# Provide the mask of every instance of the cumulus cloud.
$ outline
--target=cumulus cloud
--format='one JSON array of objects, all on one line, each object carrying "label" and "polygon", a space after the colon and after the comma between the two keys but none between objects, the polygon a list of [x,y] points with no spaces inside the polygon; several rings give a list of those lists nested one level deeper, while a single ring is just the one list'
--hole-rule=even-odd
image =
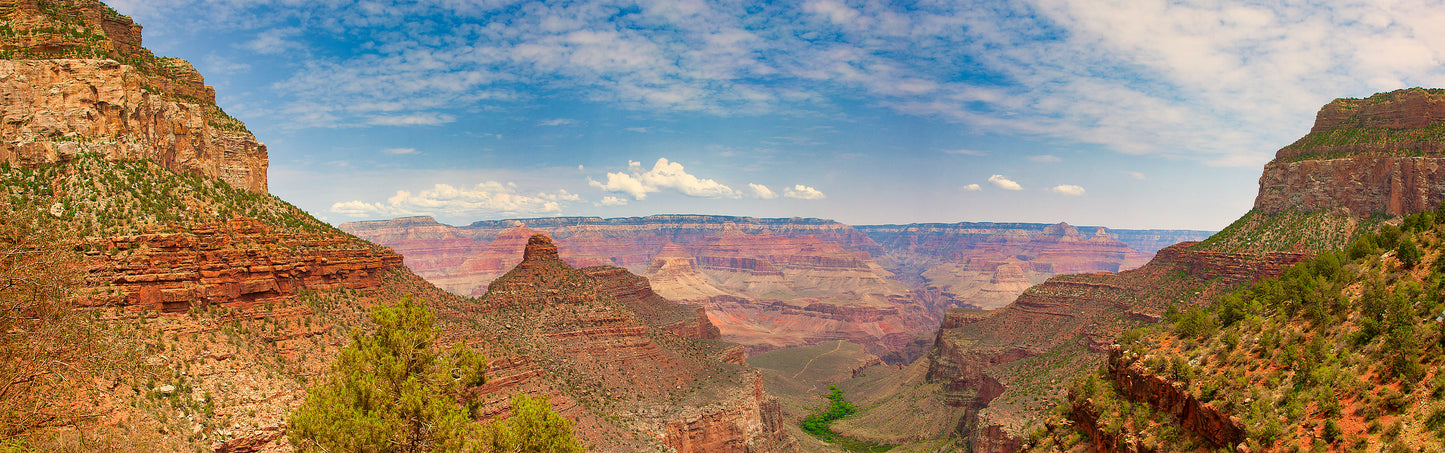
[{"label": "cumulus cloud", "polygon": [[557,118],[555,119],[551,119],[540,121],[539,124],[541,126],[557,126],[572,125],[576,123],[576,121],[572,119],[564,118]]},{"label": "cumulus cloud", "polygon": [[962,187],[962,190],[967,191],[980,191],[982,187],[978,184],[974,183],[973,184],[969,184]]},{"label": "cumulus cloud", "polygon": [[1063,162],[1061,158],[1051,155],[1033,155],[1028,158],[1030,161],[1038,163],[1056,163]]},{"label": "cumulus cloud", "polygon": [[596,204],[599,206],[606,206],[610,207],[617,206],[624,206],[628,204],[628,202],[626,199],[614,196],[605,196]]},{"label": "cumulus cloud", "polygon": [[1063,184],[1052,187],[1050,191],[1064,195],[1075,196],[1081,196],[1085,194],[1085,190],[1083,187],[1076,185]]},{"label": "cumulus cloud", "polygon": [[381,151],[384,153],[394,155],[414,155],[419,153],[415,148],[386,148]]},{"label": "cumulus cloud", "polygon": [[400,189],[394,195],[383,202],[366,202],[358,200],[335,203],[330,208],[331,212],[352,217],[367,217],[372,218],[417,215],[437,215],[457,217],[473,217],[492,214],[558,214],[567,203],[579,201],[580,197],[562,190],[550,193],[520,194],[515,184],[487,181],[470,188],[459,188],[446,184],[436,184],[432,188],[415,193]]},{"label": "cumulus cloud", "polygon": [[774,199],[778,197],[778,195],[768,187],[765,185],[753,183],[749,183],[748,185],[751,196],[760,199]]},{"label": "cumulus cloud", "polygon": [[655,193],[665,190],[672,190],[688,196],[703,198],[737,198],[741,196],[739,192],[714,180],[701,178],[687,172],[682,164],[660,157],[650,170],[644,171],[640,162],[630,161],[626,172],[611,172],[607,173],[605,182],[589,179],[589,185],[606,191],[627,194],[638,200],[644,200],[649,193]]},{"label": "cumulus cloud", "polygon": [[825,194],[811,187],[799,184],[784,190],[784,196],[790,198],[809,200],[816,200],[826,198]]},{"label": "cumulus cloud", "polygon": [[1016,182],[1002,175],[996,174],[989,177],[987,181],[1002,189],[1015,191],[1022,190],[1022,186]]}]

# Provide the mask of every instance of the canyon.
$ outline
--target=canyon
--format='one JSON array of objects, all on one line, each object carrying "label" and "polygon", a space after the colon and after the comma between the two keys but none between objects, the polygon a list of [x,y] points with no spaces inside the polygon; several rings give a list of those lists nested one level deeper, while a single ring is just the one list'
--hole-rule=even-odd
[{"label": "canyon", "polygon": [[429,217],[342,223],[340,229],[399,251],[410,269],[448,291],[463,295],[481,295],[490,281],[520,261],[524,240],[538,232],[555,238],[561,259],[575,266],[612,265],[646,277],[661,297],[702,306],[724,339],[746,345],[751,353],[838,340],[855,341],[891,363],[911,362],[924,350],[920,345],[951,306],[998,308],[1030,286],[1060,273],[1114,271],[1139,266],[1150,256],[1112,238],[1129,238],[1147,250],[1174,239],[1206,237],[1208,231],[1130,230],[1120,234],[1100,227],[1077,228],[1066,224],[927,224],[854,227],[822,219],[762,219],[746,217],[657,215],[648,217],[605,219],[589,217],[538,218],[476,222],[462,228],[444,225]]}]

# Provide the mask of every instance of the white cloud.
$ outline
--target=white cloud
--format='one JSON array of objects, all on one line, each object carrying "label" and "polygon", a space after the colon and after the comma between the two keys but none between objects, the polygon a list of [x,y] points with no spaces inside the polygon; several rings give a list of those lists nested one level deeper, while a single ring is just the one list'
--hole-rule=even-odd
[{"label": "white cloud", "polygon": [[562,190],[550,193],[520,194],[515,184],[490,181],[477,184],[471,188],[459,188],[446,184],[436,184],[433,188],[415,193],[401,189],[384,202],[367,202],[356,200],[332,204],[331,212],[348,216],[374,218],[416,215],[437,215],[455,217],[474,217],[491,214],[559,214],[566,203],[579,201],[580,197]]},{"label": "white cloud", "polygon": [[967,191],[980,191],[982,187],[978,184],[974,183],[973,184],[969,184],[962,187],[962,190]]},{"label": "white cloud", "polygon": [[1134,179],[1138,180],[1142,180],[1146,179],[1145,173],[1134,171],[1128,171],[1125,173]]},{"label": "white cloud", "polygon": [[450,123],[456,121],[456,116],[448,114],[422,113],[416,114],[374,116],[365,121],[370,125],[393,126],[433,126]]},{"label": "white cloud", "polygon": [[779,196],[767,186],[761,184],[749,183],[748,186],[752,197],[760,199],[774,199]]},{"label": "white cloud", "polygon": [[642,133],[647,133],[649,129],[650,128],[644,127],[629,127],[624,130],[626,130],[631,132]]},{"label": "white cloud", "polygon": [[386,148],[381,151],[384,153],[394,155],[414,155],[420,153],[414,148]]},{"label": "white cloud", "polygon": [[[611,4],[440,0],[358,2],[277,0],[115,0],[109,3],[153,30],[199,29],[255,36],[241,47],[258,52],[284,52],[322,40],[364,37],[353,54],[318,55],[290,68],[275,87],[285,100],[263,107],[287,116],[298,127],[329,127],[366,124],[420,125],[446,122],[439,112],[472,109],[494,101],[530,100],[539,89],[584,101],[628,109],[734,115],[827,111],[836,92],[855,93],[866,102],[909,114],[958,122],[968,130],[1027,134],[1100,144],[1124,153],[1167,155],[1220,165],[1257,165],[1307,130],[1317,108],[1334,98],[1408,86],[1445,84],[1445,34],[1439,33],[1445,10],[1427,1],[1199,2],[1065,0],[926,2],[916,8],[899,8],[887,2],[810,1],[770,5],[764,18],[724,1],[644,2],[621,16]],[[958,78],[963,71],[982,77]]]},{"label": "white cloud", "polygon": [[302,48],[298,37],[302,30],[298,28],[276,28],[263,31],[250,41],[244,42],[241,46],[254,52],[265,55],[274,55]]},{"label": "white cloud", "polygon": [[552,119],[541,121],[538,124],[541,126],[557,126],[572,125],[576,123],[576,121],[572,119],[564,118],[555,118],[557,119]]},{"label": "white cloud", "polygon": [[627,200],[623,198],[612,196],[604,196],[596,205],[603,206],[607,206],[611,207],[616,206],[624,206],[628,204]]},{"label": "white cloud", "polygon": [[647,194],[659,192],[665,189],[673,190],[688,196],[704,198],[739,198],[740,194],[735,190],[712,179],[704,179],[688,173],[680,163],[672,162],[665,158],[659,158],[652,169],[644,172],[639,162],[629,161],[628,172],[608,172],[606,183],[589,179],[589,185],[607,191],[627,194],[638,200],[646,199]]},{"label": "white cloud", "polygon": [[784,196],[790,198],[809,200],[816,200],[826,198],[825,194],[811,187],[799,184],[784,190]]},{"label": "white cloud", "polygon": [[1033,155],[1028,158],[1030,161],[1038,163],[1056,163],[1063,162],[1061,158],[1051,155]]},{"label": "white cloud", "polygon": [[995,174],[989,177],[987,181],[998,187],[1007,190],[1014,190],[1012,191],[1022,190],[1021,185],[1014,181],[1013,181],[1002,175]]},{"label": "white cloud", "polygon": [[1072,196],[1081,196],[1085,194],[1085,190],[1082,186],[1064,184],[1052,187],[1050,191],[1061,194]]},{"label": "white cloud", "polygon": [[954,149],[950,150],[945,150],[942,152],[949,154],[959,155],[976,156],[987,156],[987,153],[981,151],[966,149]]}]

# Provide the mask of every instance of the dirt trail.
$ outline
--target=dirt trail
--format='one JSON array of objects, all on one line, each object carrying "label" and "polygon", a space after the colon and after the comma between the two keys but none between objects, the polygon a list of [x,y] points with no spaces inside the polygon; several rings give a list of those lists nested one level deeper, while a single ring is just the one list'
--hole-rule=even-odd
[{"label": "dirt trail", "polygon": [[798,379],[808,368],[817,358],[836,352],[841,348],[843,341],[839,340],[835,340],[835,348],[832,350],[814,357],[809,360],[800,371],[793,376],[794,379]]}]

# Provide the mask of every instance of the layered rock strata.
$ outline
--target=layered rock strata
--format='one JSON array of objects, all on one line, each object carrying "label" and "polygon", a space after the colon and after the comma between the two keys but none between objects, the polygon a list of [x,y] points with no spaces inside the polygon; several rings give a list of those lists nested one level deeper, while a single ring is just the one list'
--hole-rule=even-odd
[{"label": "layered rock strata", "polygon": [[1445,196],[1445,112],[1445,91],[1410,88],[1359,99],[1337,99],[1322,107],[1309,134],[1277,152],[1274,160],[1267,165],[1259,181],[1260,190],[1255,202],[1255,209],[1270,214],[1293,210],[1306,212],[1342,208],[1361,216],[1377,213],[1400,215],[1436,209]]},{"label": "layered rock strata", "polygon": [[77,246],[88,256],[90,289],[82,300],[83,304],[95,306],[106,305],[132,309],[180,313],[213,305],[241,309],[246,309],[305,290],[341,288],[360,289],[377,287],[384,272],[402,265],[402,257],[389,250],[357,244],[354,239],[342,234],[274,234],[263,224],[253,219],[235,219],[225,223],[190,225],[183,233],[159,233],[129,236],[88,238]]},{"label": "layered rock strata", "polygon": [[141,46],[141,27],[95,0],[62,0],[58,1],[18,0],[0,3],[0,11],[13,34],[0,41],[0,91],[6,94],[0,113],[0,161],[29,166],[69,160],[79,153],[96,153],[110,160],[152,160],[170,170],[219,179],[260,194],[267,191],[268,150],[241,123],[223,112],[215,103],[214,89],[205,85],[202,76],[185,60],[155,57]]}]

